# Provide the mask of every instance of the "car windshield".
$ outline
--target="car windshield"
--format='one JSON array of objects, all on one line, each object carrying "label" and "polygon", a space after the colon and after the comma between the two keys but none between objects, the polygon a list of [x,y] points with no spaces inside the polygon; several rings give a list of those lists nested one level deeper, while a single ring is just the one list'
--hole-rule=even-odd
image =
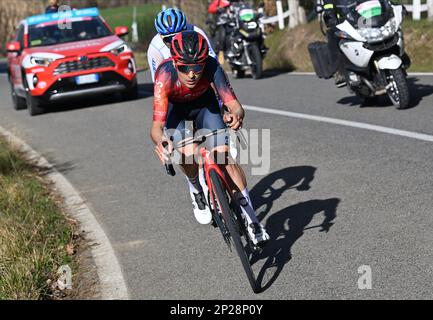
[{"label": "car windshield", "polygon": [[344,19],[351,23],[355,27],[382,27],[393,15],[393,11],[390,2],[387,0],[338,0],[336,7],[337,11],[340,16],[340,19]]},{"label": "car windshield", "polygon": [[67,21],[63,24],[58,22],[48,24],[44,23],[36,25],[29,26],[28,37],[29,35],[29,47],[46,46],[71,42],[101,38],[112,34],[110,30],[109,30],[99,17],[93,18],[83,18]]}]

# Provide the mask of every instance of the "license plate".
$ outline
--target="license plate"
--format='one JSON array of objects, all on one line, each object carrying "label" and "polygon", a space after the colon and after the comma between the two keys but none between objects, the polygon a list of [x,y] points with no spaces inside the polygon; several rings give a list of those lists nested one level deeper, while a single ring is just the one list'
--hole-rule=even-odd
[{"label": "license plate", "polygon": [[78,76],[75,78],[77,86],[78,85],[89,84],[98,82],[99,80],[99,75],[97,74],[90,74],[88,75]]}]

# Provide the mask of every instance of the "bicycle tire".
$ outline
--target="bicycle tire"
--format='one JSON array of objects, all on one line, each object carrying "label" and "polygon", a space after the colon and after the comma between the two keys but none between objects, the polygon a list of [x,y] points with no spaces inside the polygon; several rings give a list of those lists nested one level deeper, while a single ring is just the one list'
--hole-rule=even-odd
[{"label": "bicycle tire", "polygon": [[237,253],[241,261],[244,270],[246,274],[252,289],[254,293],[258,293],[259,289],[257,285],[256,280],[247,255],[244,249],[244,247],[238,230],[237,223],[234,219],[232,210],[229,203],[226,191],[222,184],[221,179],[217,173],[213,169],[210,172],[210,178],[213,188],[215,199],[218,203],[219,208],[222,216],[224,220]]}]

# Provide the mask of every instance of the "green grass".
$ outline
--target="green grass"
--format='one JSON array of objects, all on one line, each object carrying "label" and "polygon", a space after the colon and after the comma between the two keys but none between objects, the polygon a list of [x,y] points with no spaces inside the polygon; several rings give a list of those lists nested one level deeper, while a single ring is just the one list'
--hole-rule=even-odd
[{"label": "green grass", "polygon": [[310,42],[319,40],[323,41],[323,35],[321,34],[318,22],[316,21],[303,25],[301,25],[293,29],[277,30],[268,36],[266,40],[266,44],[270,49],[265,60],[265,68],[270,69],[280,69],[290,71],[294,70],[299,71],[311,71],[313,70],[307,47]]},{"label": "green grass", "polygon": [[[156,16],[161,10],[161,5],[155,4],[147,4],[145,5],[137,6],[137,18],[139,35],[140,43],[141,43],[140,48],[147,50],[148,44],[153,37],[156,33],[154,26],[154,20]],[[110,8],[101,10],[101,14],[107,22],[113,29],[118,26],[127,26],[131,28],[133,21],[133,6],[128,7]],[[131,35],[129,35],[129,39],[131,39]]]},{"label": "green grass", "polygon": [[277,30],[267,37],[266,41],[266,45],[269,49],[268,53],[265,58],[264,63],[264,67],[269,70],[271,69],[275,69],[291,71],[295,69],[295,67],[290,59],[285,55],[280,53],[285,50],[285,41],[286,33],[281,30]]},{"label": "green grass", "polygon": [[[134,51],[138,67],[146,69],[148,68],[146,53],[150,42],[156,33],[154,26],[154,20],[156,16],[161,10],[161,5],[155,4],[147,4],[145,5],[137,6],[137,17],[139,37],[139,43],[134,45]],[[101,14],[113,30],[118,26],[128,26],[130,29],[130,34],[126,40],[131,40],[132,32],[131,28],[133,21],[133,6],[128,7],[112,8],[101,10]]]},{"label": "green grass", "polygon": [[53,198],[45,184],[32,167],[25,162],[18,153],[12,150],[4,141],[0,139],[0,291],[0,300],[33,299],[49,299],[52,293],[51,288],[47,281],[55,279],[58,268],[62,265],[68,264],[74,269],[71,257],[67,255],[66,247],[72,237],[72,229],[61,210],[57,207]]},{"label": "green grass", "polygon": [[408,19],[406,19],[403,24],[403,28],[405,39],[405,44],[406,50],[411,58],[412,64],[408,71],[413,72],[433,72],[433,60],[431,59],[433,50],[433,22],[425,19],[419,21],[415,21]]}]

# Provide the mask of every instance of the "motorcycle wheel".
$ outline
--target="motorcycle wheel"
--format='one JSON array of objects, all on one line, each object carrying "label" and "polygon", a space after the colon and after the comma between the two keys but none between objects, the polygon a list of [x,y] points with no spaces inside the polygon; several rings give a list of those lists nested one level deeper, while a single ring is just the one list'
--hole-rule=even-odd
[{"label": "motorcycle wheel", "polygon": [[263,69],[263,61],[261,53],[259,48],[256,44],[252,44],[250,48],[250,57],[252,61],[251,71],[254,79],[259,79],[262,77]]},{"label": "motorcycle wheel", "polygon": [[405,109],[409,107],[410,100],[410,96],[407,82],[406,77],[404,71],[400,68],[401,69],[389,70],[385,71],[387,80],[389,85],[387,92],[388,96],[393,104],[397,109]]}]

